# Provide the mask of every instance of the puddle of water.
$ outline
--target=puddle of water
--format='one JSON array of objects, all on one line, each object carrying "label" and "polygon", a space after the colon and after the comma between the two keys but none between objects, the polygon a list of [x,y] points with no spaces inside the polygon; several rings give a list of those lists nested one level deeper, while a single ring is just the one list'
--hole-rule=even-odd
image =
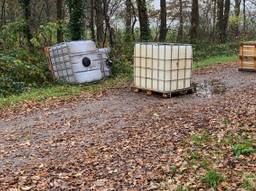
[{"label": "puddle of water", "polygon": [[196,86],[196,95],[204,97],[208,97],[210,98],[215,94],[222,94],[226,91],[226,87],[224,83],[218,80],[205,80],[201,83],[197,83]]}]

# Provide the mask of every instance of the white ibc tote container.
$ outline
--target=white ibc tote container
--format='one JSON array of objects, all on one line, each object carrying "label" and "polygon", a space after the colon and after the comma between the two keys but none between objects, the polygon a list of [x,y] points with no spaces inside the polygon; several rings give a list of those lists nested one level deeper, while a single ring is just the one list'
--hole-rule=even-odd
[{"label": "white ibc tote container", "polygon": [[52,72],[56,80],[65,82],[70,83],[83,83],[95,81],[100,80],[109,75],[109,69],[107,65],[107,52],[108,54],[107,48],[104,52],[96,48],[95,42],[91,41],[73,41],[71,42],[65,42],[54,46],[49,48],[49,53],[51,65]]},{"label": "white ibc tote container", "polygon": [[191,87],[192,68],[193,57],[192,59],[192,46],[188,44],[179,44],[157,43],[136,43],[134,50],[134,86],[139,89],[143,89],[163,93],[169,93],[187,89]]}]

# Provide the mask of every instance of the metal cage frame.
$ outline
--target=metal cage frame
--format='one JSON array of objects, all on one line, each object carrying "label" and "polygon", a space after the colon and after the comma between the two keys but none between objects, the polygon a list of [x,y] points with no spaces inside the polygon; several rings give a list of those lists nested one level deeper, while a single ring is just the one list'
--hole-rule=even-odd
[{"label": "metal cage frame", "polygon": [[[134,55],[133,60],[134,58],[134,82],[138,77],[140,82],[140,83],[138,87],[135,85],[137,88],[141,88],[142,86],[141,84],[142,78],[145,79],[146,82],[145,86],[147,90],[157,91],[153,88],[153,80],[157,80],[157,86],[158,92],[163,93],[170,93],[179,89],[178,86],[179,80],[183,80],[183,88],[180,89],[185,89],[186,87],[186,81],[189,80],[190,82],[190,87],[191,85],[192,75],[189,77],[186,76],[187,69],[192,71],[193,59],[193,57],[189,58],[187,56],[187,48],[192,46],[191,44],[187,44],[167,43],[157,43],[141,42],[135,44]],[[172,47],[177,46],[178,48],[178,56],[177,58],[173,58],[173,48],[171,48],[171,58],[169,59],[166,58],[167,53],[166,50],[166,46],[163,45],[168,45]],[[147,47],[146,50],[146,55],[145,57],[141,57],[141,48],[142,44],[144,46],[152,46],[151,48],[152,52],[152,57],[148,57]],[[185,46],[185,58],[180,58],[180,46]],[[154,58],[153,53],[153,47],[157,46],[158,55],[157,58]],[[160,58],[160,46],[164,46],[164,58]],[[184,60],[185,62],[185,67],[183,68],[179,68],[179,64],[178,64],[180,60]],[[159,74],[160,70],[164,72],[164,79],[159,79]],[[139,48],[140,56],[136,56],[136,45],[139,45]],[[179,71],[181,71],[184,70],[184,78],[179,78]],[[160,61],[164,61],[164,69],[160,69],[159,64]],[[170,69],[166,70],[166,63],[167,61],[171,63]],[[153,69],[157,70],[157,78],[153,78]],[[147,88],[147,79],[151,80],[151,88]],[[172,88],[172,82],[177,82],[176,87],[177,87],[174,91]],[[145,58],[146,67],[142,67],[141,60]],[[172,68],[172,63],[176,61],[177,63],[177,68],[175,69]],[[166,72],[170,72],[170,80],[166,80]],[[164,86],[163,90],[159,90],[160,82],[163,82]],[[166,90],[166,82],[170,82],[170,90]],[[157,68],[153,68],[153,60],[157,61]],[[147,70],[150,69],[151,71],[151,77],[147,77]],[[142,76],[141,72],[144,68],[146,72],[145,77],[143,77]],[[177,74],[176,79],[173,78],[172,73],[175,70]],[[140,60],[139,66],[136,66],[136,59]],[[148,60],[151,60],[151,69],[148,65]],[[191,66],[187,68],[188,64],[188,60],[189,61],[191,62]],[[139,69],[140,74],[137,74],[136,69]]]}]

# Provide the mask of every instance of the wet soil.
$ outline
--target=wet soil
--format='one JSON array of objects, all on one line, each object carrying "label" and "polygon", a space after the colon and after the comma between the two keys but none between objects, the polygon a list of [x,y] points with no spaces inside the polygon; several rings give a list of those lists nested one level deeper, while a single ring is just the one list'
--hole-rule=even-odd
[{"label": "wet soil", "polygon": [[105,92],[103,96],[98,99],[82,100],[65,104],[50,110],[45,109],[31,112],[25,115],[19,114],[0,119],[0,190],[6,190],[10,188],[20,188],[27,185],[36,190],[74,190],[78,189],[85,190],[101,190],[102,186],[108,190],[125,190],[129,189],[148,190],[149,182],[158,178],[160,165],[166,165],[169,157],[174,155],[182,142],[183,137],[196,129],[205,127],[209,122],[209,115],[218,115],[214,112],[208,115],[207,110],[213,107],[218,110],[222,103],[226,103],[227,98],[236,96],[251,91],[255,91],[256,79],[256,73],[238,72],[236,63],[227,65],[222,65],[194,72],[193,81],[196,85],[196,93],[189,95],[178,96],[170,99],[164,99],[159,96],[148,96],[142,93],[133,93],[127,86]]}]

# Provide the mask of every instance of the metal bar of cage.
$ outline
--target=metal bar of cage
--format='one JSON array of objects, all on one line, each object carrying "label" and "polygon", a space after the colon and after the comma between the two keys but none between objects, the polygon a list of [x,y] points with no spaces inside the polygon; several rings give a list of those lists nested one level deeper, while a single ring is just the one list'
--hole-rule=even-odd
[{"label": "metal bar of cage", "polygon": [[[184,73],[184,80],[186,78],[187,66],[187,60],[185,59]],[[187,58],[187,48],[185,45],[185,58]],[[185,82],[183,84],[183,88],[187,87],[186,86],[186,80],[182,81]]]},{"label": "metal bar of cage", "polygon": [[[151,89],[153,89],[153,85],[154,81],[153,80],[153,72],[154,62],[152,58],[151,60],[151,67],[152,65],[151,70]],[[153,59],[154,56],[153,45],[151,45],[151,55]]]}]

